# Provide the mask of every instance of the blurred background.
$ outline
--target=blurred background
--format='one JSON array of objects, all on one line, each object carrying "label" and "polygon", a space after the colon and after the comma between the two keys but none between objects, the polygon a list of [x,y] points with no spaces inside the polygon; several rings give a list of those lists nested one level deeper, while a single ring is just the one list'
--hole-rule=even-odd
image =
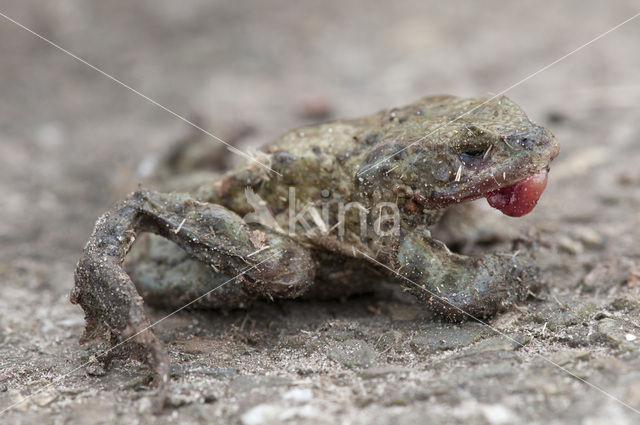
[{"label": "blurred background", "polygon": [[[576,0],[524,2],[482,1],[300,1],[110,0],[2,0],[1,12],[154,100],[222,138],[233,140],[239,129],[252,129],[236,143],[243,149],[255,147],[296,126],[320,120],[356,116],[412,102],[425,95],[491,96],[513,85],[639,12],[637,1],[585,2]],[[20,365],[23,379],[35,381],[25,360],[48,362],[55,377],[57,359],[67,356],[71,367],[86,354],[75,342],[82,329],[81,313],[67,303],[74,265],[97,216],[144,181],[144,164],[193,131],[182,121],[0,16],[0,279],[3,290],[0,299],[1,384],[22,388],[13,366]],[[590,284],[613,273],[637,277],[640,188],[640,17],[507,92],[536,121],[552,129],[563,150],[553,165],[547,190],[534,214],[517,221],[500,216],[504,226],[534,227],[548,234],[549,251],[542,260],[553,272],[551,279],[568,297],[601,292],[575,290],[601,262],[606,271],[591,277]],[[609,408],[623,420],[631,420],[628,411],[590,392],[585,403]],[[640,389],[621,388],[620,397],[640,397]]]}]

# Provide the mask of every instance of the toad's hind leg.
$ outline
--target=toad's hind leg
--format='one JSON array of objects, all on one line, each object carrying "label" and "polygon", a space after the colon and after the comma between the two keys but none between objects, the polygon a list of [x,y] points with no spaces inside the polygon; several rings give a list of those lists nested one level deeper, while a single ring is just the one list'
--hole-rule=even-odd
[{"label": "toad's hind leg", "polygon": [[82,341],[99,338],[106,339],[112,344],[109,355],[130,356],[149,364],[155,373],[155,382],[159,387],[162,401],[169,376],[169,362],[167,354],[150,329],[150,324],[144,313],[142,300],[131,280],[122,267],[122,263],[138,233],[145,231],[156,233],[174,242],[196,259],[235,279],[231,284],[241,283],[249,292],[276,297],[294,297],[300,294],[314,281],[314,263],[308,251],[292,239],[256,225],[247,224],[237,215],[221,206],[197,202],[186,194],[166,194],[150,191],[138,191],[99,218],[75,271],[75,286],[71,294],[71,301],[81,306],[85,312],[86,328]]},{"label": "toad's hind leg", "polygon": [[173,242],[153,234],[143,236],[133,247],[124,266],[146,304],[167,309],[179,308],[189,303],[189,308],[224,309],[245,308],[259,295],[236,283],[233,276],[216,271],[210,266],[195,259]]}]

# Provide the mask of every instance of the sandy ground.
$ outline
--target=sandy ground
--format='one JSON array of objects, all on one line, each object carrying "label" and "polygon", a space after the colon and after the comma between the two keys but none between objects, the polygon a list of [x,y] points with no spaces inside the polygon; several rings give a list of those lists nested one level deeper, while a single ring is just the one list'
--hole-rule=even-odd
[{"label": "sandy ground", "polygon": [[[168,346],[174,365],[171,405],[162,416],[152,416],[148,369],[134,362],[119,362],[105,375],[83,365],[99,347],[78,345],[83,326],[82,311],[68,302],[75,262],[97,216],[140,183],[140,165],[189,132],[183,122],[0,17],[0,410],[34,393],[28,401],[0,414],[1,423],[33,424],[140,423],[318,423],[407,424],[420,422],[474,424],[631,424],[640,422],[640,417],[640,343],[638,284],[640,273],[640,87],[639,20],[631,22],[508,92],[534,119],[552,129],[563,150],[553,167],[548,188],[535,212],[517,221],[484,207],[489,221],[510,232],[535,231],[543,242],[538,257],[549,289],[511,312],[492,319],[489,325],[440,323],[412,301],[391,290],[334,302],[280,302],[231,313],[183,312],[162,323],[156,330]],[[579,2],[297,1],[171,1],[3,0],[0,10],[182,115],[198,118],[204,127],[225,138],[245,124],[256,130],[242,141],[244,147],[264,142],[289,128],[307,122],[304,111],[323,103],[332,116],[353,116],[412,101],[426,94],[484,95],[499,92],[639,12],[633,1]],[[154,319],[167,312],[150,311]]]}]

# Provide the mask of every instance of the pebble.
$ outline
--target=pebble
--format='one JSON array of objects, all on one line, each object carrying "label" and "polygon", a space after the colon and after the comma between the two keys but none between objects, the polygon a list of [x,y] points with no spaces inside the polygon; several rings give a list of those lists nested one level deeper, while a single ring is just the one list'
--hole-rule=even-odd
[{"label": "pebble", "polygon": [[240,416],[240,422],[244,425],[258,425],[279,424],[285,421],[296,419],[316,420],[324,418],[324,414],[315,407],[309,404],[293,407],[286,407],[273,404],[260,404],[250,409]]},{"label": "pebble", "polygon": [[486,421],[493,425],[511,424],[517,421],[518,417],[514,412],[506,407],[499,404],[486,404],[479,407]]},{"label": "pebble", "polygon": [[582,243],[583,245],[591,248],[604,246],[605,239],[601,233],[591,227],[582,226],[576,228],[572,231],[572,235],[574,239]]},{"label": "pebble", "polygon": [[405,338],[405,336],[403,332],[396,330],[391,330],[384,333],[381,337],[377,347],[380,351],[387,352],[390,350],[399,351],[402,349],[402,344]]},{"label": "pebble", "polygon": [[25,398],[22,394],[18,389],[9,389],[8,392],[9,399],[12,406],[12,410],[23,411],[28,410],[30,403],[30,399]]},{"label": "pebble", "polygon": [[85,370],[88,375],[93,376],[102,376],[106,375],[106,370],[103,364],[95,359],[95,357],[93,357],[89,360],[92,361],[86,366]]},{"label": "pebble", "polygon": [[350,339],[339,343],[329,348],[327,355],[328,358],[347,367],[368,368],[374,365],[376,360],[377,354],[365,341],[354,339]]},{"label": "pebble", "polygon": [[147,415],[152,413],[153,407],[153,402],[150,397],[142,397],[138,402],[138,413],[141,415]]},{"label": "pebble", "polygon": [[623,330],[623,324],[617,320],[610,318],[604,318],[598,322],[597,329],[597,335],[598,335],[613,348],[616,348],[624,350],[635,350],[637,346],[632,342],[636,339],[635,335],[628,333]]},{"label": "pebble", "polygon": [[509,334],[509,338],[499,335],[487,338],[478,344],[464,351],[464,355],[486,354],[492,352],[507,352],[516,350],[527,344],[531,340],[528,336],[516,334]]},{"label": "pebble", "polygon": [[72,395],[74,396],[85,392],[89,389],[86,387],[60,387],[58,390],[61,394],[66,395]]},{"label": "pebble", "polygon": [[257,425],[273,423],[278,423],[279,417],[283,410],[283,408],[279,406],[268,404],[262,404],[254,407],[241,415],[240,420],[243,425]]},{"label": "pebble", "polygon": [[31,397],[31,401],[35,404],[40,407],[44,407],[49,405],[57,399],[59,395],[57,391],[51,390],[46,390],[48,391],[43,391],[39,393],[35,394]]},{"label": "pebble", "polygon": [[241,392],[249,391],[255,388],[269,388],[279,386],[289,385],[291,383],[291,379],[277,376],[253,375],[242,375],[233,379],[230,384],[230,389]]},{"label": "pebble", "polygon": [[234,375],[238,371],[234,368],[209,368],[205,366],[193,365],[171,365],[171,377],[179,377],[188,374],[199,374],[211,376],[217,376],[228,377]]},{"label": "pebble", "polygon": [[562,250],[570,254],[575,255],[581,254],[584,250],[583,244],[579,241],[573,239],[568,236],[561,236],[558,241],[558,247]]},{"label": "pebble", "polygon": [[170,394],[167,398],[166,405],[171,408],[177,408],[194,403],[197,399],[193,396],[181,394]]},{"label": "pebble", "polygon": [[419,336],[414,337],[411,341],[411,345],[416,351],[421,352],[445,351],[467,346],[481,339],[485,332],[484,326],[469,323],[461,326],[455,325],[450,325],[430,324],[422,328]]},{"label": "pebble", "polygon": [[309,401],[313,398],[313,393],[311,389],[305,388],[295,388],[283,394],[282,397],[283,399],[288,400],[300,402]]}]

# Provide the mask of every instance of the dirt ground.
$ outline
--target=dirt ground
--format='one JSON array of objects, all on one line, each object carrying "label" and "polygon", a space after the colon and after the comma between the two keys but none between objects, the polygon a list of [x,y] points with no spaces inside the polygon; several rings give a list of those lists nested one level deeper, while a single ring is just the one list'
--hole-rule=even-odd
[{"label": "dirt ground", "polygon": [[[510,90],[507,94],[556,135],[563,151],[552,166],[548,188],[534,212],[518,220],[481,205],[488,222],[511,234],[530,230],[540,235],[539,261],[548,290],[485,324],[443,324],[393,288],[346,300],[265,303],[237,312],[180,312],[155,329],[168,346],[174,367],[169,409],[161,416],[152,416],[148,369],[134,362],[118,362],[104,375],[96,365],[83,366],[100,347],[77,344],[83,329],[82,311],[68,302],[75,263],[98,215],[144,180],[145,163],[189,132],[186,124],[0,16],[0,400],[1,410],[34,393],[32,398],[0,414],[0,423],[30,424],[145,423],[201,423],[482,424],[631,424],[640,422],[640,308],[638,282],[640,278],[640,53],[640,17]],[[254,129],[240,144],[244,148],[265,142],[287,129],[314,120],[310,115],[353,116],[411,102],[426,94],[486,95],[500,92],[639,12],[635,2],[368,1],[170,1],[4,0],[0,11],[180,114],[195,119],[218,136],[229,139],[244,125]],[[151,318],[158,319],[168,312],[150,309]]]}]

